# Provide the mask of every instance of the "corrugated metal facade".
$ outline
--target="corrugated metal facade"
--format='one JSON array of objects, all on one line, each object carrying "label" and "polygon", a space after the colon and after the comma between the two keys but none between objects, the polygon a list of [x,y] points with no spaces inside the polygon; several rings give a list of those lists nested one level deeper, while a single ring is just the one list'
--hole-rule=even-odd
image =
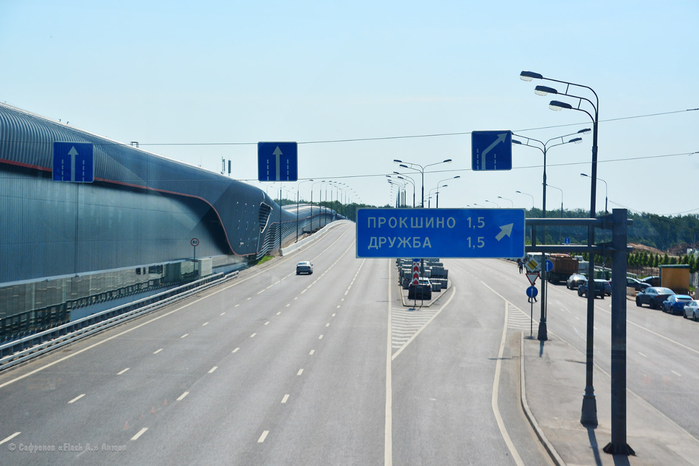
[{"label": "corrugated metal facade", "polygon": [[[279,207],[264,191],[221,175],[177,162],[0,104],[0,248],[0,284],[60,275],[86,273],[177,260],[192,256],[191,237],[199,238],[197,257],[228,255],[244,260],[257,258],[278,246]],[[87,142],[94,144],[95,183],[79,184],[53,181],[51,169],[53,144],[57,142]],[[296,206],[291,212],[282,209],[283,235],[290,238],[296,235]],[[309,207],[299,210],[301,231],[309,221]],[[317,223],[318,207],[313,213]]]}]

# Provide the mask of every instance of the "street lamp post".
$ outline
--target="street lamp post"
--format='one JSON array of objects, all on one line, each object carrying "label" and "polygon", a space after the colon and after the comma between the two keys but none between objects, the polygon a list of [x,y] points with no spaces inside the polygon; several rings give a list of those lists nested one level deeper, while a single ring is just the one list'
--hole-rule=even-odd
[{"label": "street lamp post", "polygon": [[[566,102],[552,100],[549,104],[550,109],[558,111],[565,109],[580,111],[588,115],[593,123],[593,131],[591,175],[590,218],[596,218],[596,191],[598,147],[599,98],[594,90],[588,86],[545,77],[541,74],[529,71],[521,71],[520,78],[526,82],[536,78],[566,85],[565,92],[560,92],[556,89],[545,86],[536,86],[535,91],[538,95],[544,96],[550,94],[561,95],[578,99],[576,108]],[[612,441],[605,449],[614,453],[629,454],[631,449],[626,443],[626,427],[625,423],[626,401],[625,365],[626,355],[626,324],[623,323],[622,335],[618,335],[618,341],[613,341],[613,348],[618,343],[618,348],[612,356],[612,379],[615,380],[620,377],[623,379],[623,393],[615,393],[615,383],[612,387],[612,415],[615,416],[615,409],[621,409],[623,404],[624,420],[622,429],[616,429],[614,421],[612,425]],[[594,426],[598,425],[596,402],[593,383],[594,333],[594,293],[588,293],[587,310],[586,373],[586,384],[581,413],[581,421],[583,425]],[[586,89],[594,95],[595,102],[587,98],[569,93],[571,86]],[[594,287],[594,254],[590,252],[588,266],[588,280]],[[588,230],[588,245],[594,245],[594,227],[590,226]],[[592,107],[594,115],[580,106],[584,100]],[[614,311],[611,319],[616,320]],[[623,374],[618,373],[623,370]]]},{"label": "street lamp post", "polygon": [[406,175],[401,175],[399,172],[395,171],[393,173],[398,176],[396,177],[411,183],[413,187],[413,198],[412,207],[415,208],[415,204],[416,186],[414,180],[410,177]]},{"label": "street lamp post", "polygon": [[[439,189],[447,187],[448,185],[445,184],[440,186],[439,185],[435,188],[434,188],[429,191],[428,200],[428,208],[430,208],[430,202],[431,196],[433,191],[436,191],[437,201],[438,199]],[[437,202],[437,208],[438,206],[438,200]]]},{"label": "street lamp post", "polygon": [[[313,232],[313,187],[317,184],[321,184],[321,187],[319,191],[319,200],[322,194],[322,183],[323,183],[327,182],[324,180],[320,181],[319,181],[312,183],[311,188],[311,232]],[[320,217],[319,220],[319,228],[321,227],[320,222]],[[321,211],[319,208],[319,215]],[[321,207],[320,204],[319,207]]]},{"label": "street lamp post", "polygon": [[532,198],[532,211],[534,208],[534,199],[533,195],[519,191],[518,189],[516,192],[517,193],[521,194],[526,195]]},{"label": "street lamp post", "polygon": [[[563,218],[563,191],[562,189],[549,184],[547,186],[551,188],[559,190],[561,193],[561,204],[560,217]],[[562,227],[560,227],[559,234],[559,240],[563,239],[562,238]]]},{"label": "street lamp post", "polygon": [[[396,159],[393,161],[400,164],[400,167],[409,169],[417,171],[421,173],[421,208],[424,208],[424,172],[427,167],[436,165],[444,163],[448,163],[452,162],[452,159],[446,159],[441,162],[431,163],[433,164],[421,165],[416,163],[406,162]],[[416,166],[420,169],[414,167]]]},{"label": "street lamp post", "polygon": [[[582,141],[582,138],[578,136],[567,141],[563,139],[578,134],[584,134],[590,131],[588,127],[577,132],[555,137],[544,142],[540,140],[519,135],[513,135],[526,140],[523,142],[513,139],[513,143],[537,149],[543,153],[543,180],[542,184],[543,188],[542,204],[543,218],[547,217],[546,196],[547,179],[546,168],[547,153],[550,148],[571,143],[578,143]],[[541,304],[540,320],[538,328],[538,340],[543,341],[547,340],[547,302],[546,289],[547,287],[546,278],[545,256],[542,252],[541,259],[542,263]],[[541,231],[545,241],[545,226]],[[553,142],[558,142],[555,144],[548,145]]]},{"label": "street lamp post", "polygon": [[507,198],[505,198],[501,196],[497,196],[498,199],[501,199],[509,201],[511,204],[511,208],[515,207],[514,206],[514,204],[512,200]]},{"label": "street lamp post", "polygon": [[499,208],[499,204],[496,203],[492,201],[490,201],[486,199],[485,202],[487,203],[491,203],[496,205],[496,208]]},{"label": "street lamp post", "polygon": [[[441,180],[437,183],[437,186],[439,186],[442,182],[447,181],[453,179],[459,179],[460,177],[460,175],[458,175],[453,177]],[[436,208],[439,208],[439,190],[437,190],[436,193]]]},{"label": "street lamp post", "polygon": [[[605,214],[608,213],[608,186],[606,181],[600,178],[597,178],[597,180],[604,182],[605,186]],[[584,173],[579,174],[583,177],[588,177],[590,176]]]},{"label": "street lamp post", "polygon": [[299,232],[299,213],[300,191],[300,185],[306,182],[311,182],[314,180],[310,179],[303,181],[299,181],[297,184],[297,210],[296,208],[297,226],[296,224],[297,229],[296,242],[298,242]]}]

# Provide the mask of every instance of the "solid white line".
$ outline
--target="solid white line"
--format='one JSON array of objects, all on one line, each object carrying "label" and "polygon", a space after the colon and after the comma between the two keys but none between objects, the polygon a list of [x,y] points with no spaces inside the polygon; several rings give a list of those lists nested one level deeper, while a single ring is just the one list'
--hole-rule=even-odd
[{"label": "solid white line", "polygon": [[188,334],[184,334],[184,335],[180,337],[182,339],[188,336],[190,334],[186,333]]},{"label": "solid white line", "polygon": [[265,440],[269,432],[268,430],[264,430],[257,442],[258,443],[263,443]]},{"label": "solid white line", "polygon": [[671,370],[672,373],[680,377],[682,377],[682,375],[677,372],[673,370]]},{"label": "solid white line", "polygon": [[499,385],[502,357],[503,357],[507,334],[508,315],[509,302],[505,300],[505,316],[500,346],[496,364],[491,403],[498,427],[505,442],[512,456],[518,466],[524,466],[524,463],[518,453],[508,433],[500,413],[498,403]]},{"label": "solid white line", "polygon": [[389,280],[387,282],[388,305],[387,318],[388,323],[387,328],[386,355],[386,384],[385,407],[385,436],[384,441],[385,445],[384,462],[384,466],[392,466],[392,359],[391,327],[392,315],[392,295],[391,291],[392,283],[390,279],[392,268],[391,261],[387,260]]},{"label": "solid white line", "polygon": [[180,401],[184,399],[189,393],[188,391],[185,391],[181,396],[176,399],[176,401]]},{"label": "solid white line", "polygon": [[638,354],[645,358],[646,358],[648,357],[644,354],[640,352],[638,352]]},{"label": "solid white line", "polygon": [[118,373],[117,374],[117,375],[121,375],[130,369],[128,368],[126,368],[124,369]]},{"label": "solid white line", "polygon": [[68,402],[68,404],[72,404],[80,399],[85,396],[85,394],[81,394]]},{"label": "solid white line", "polygon": [[17,436],[21,434],[21,433],[22,432],[18,431],[2,440],[1,442],[0,440],[0,445],[1,445],[11,440]]},{"label": "solid white line", "polygon": [[282,399],[281,403],[284,404],[286,403],[289,398],[290,395],[289,394],[285,394],[283,398]]},{"label": "solid white line", "polygon": [[134,435],[131,439],[133,441],[137,440],[140,436],[148,430],[148,428],[144,427],[138,433]]},{"label": "solid white line", "polygon": [[218,367],[219,366],[215,366],[211,369],[209,369],[211,370],[207,372],[210,374],[213,373]]},{"label": "solid white line", "polygon": [[299,369],[298,373],[297,371],[297,376],[303,375],[302,374],[304,370],[303,369]]},{"label": "solid white line", "polygon": [[238,347],[236,348],[231,352],[234,353],[238,352],[240,348]]}]

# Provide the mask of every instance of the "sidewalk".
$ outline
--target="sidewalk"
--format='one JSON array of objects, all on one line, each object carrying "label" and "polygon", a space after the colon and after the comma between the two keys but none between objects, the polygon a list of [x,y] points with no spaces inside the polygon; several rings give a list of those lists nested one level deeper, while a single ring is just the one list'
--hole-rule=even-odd
[{"label": "sidewalk", "polygon": [[549,341],[543,342],[523,336],[521,357],[522,406],[555,464],[580,465],[699,465],[699,441],[637,395],[627,391],[627,443],[635,452],[636,456],[611,455],[603,452],[603,447],[611,441],[611,381],[608,375],[595,366],[594,375],[599,427],[589,429],[580,424],[580,420],[585,379],[585,355],[549,332]]}]

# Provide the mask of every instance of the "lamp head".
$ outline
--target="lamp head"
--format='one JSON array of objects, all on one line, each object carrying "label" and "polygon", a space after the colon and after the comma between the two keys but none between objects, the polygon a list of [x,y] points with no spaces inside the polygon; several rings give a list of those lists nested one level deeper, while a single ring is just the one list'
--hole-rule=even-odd
[{"label": "lamp head", "polygon": [[397,159],[392,160],[396,163],[402,163],[402,161]]},{"label": "lamp head", "polygon": [[520,79],[521,79],[528,82],[532,80],[533,79],[543,79],[542,75],[538,73],[529,71],[522,71],[520,74]]},{"label": "lamp head", "polygon": [[565,102],[557,101],[554,100],[550,102],[549,107],[550,109],[555,111],[559,111],[563,109],[572,109],[573,107],[569,104]]},{"label": "lamp head", "polygon": [[558,94],[557,90],[551,87],[539,85],[535,87],[535,92],[536,94],[541,96],[545,96],[548,94]]},{"label": "lamp head", "polygon": [[522,145],[521,144],[523,143],[517,140],[513,139],[510,141],[514,144]]},{"label": "lamp head", "polygon": [[592,131],[591,130],[590,128],[585,128],[583,129],[578,131],[579,134],[586,134]]},{"label": "lamp head", "polygon": [[452,159],[447,159],[442,162],[444,163],[451,163],[452,161]]},{"label": "lamp head", "polygon": [[578,137],[576,138],[574,138],[568,141],[568,143],[573,143],[577,144],[582,142],[582,138]]}]

